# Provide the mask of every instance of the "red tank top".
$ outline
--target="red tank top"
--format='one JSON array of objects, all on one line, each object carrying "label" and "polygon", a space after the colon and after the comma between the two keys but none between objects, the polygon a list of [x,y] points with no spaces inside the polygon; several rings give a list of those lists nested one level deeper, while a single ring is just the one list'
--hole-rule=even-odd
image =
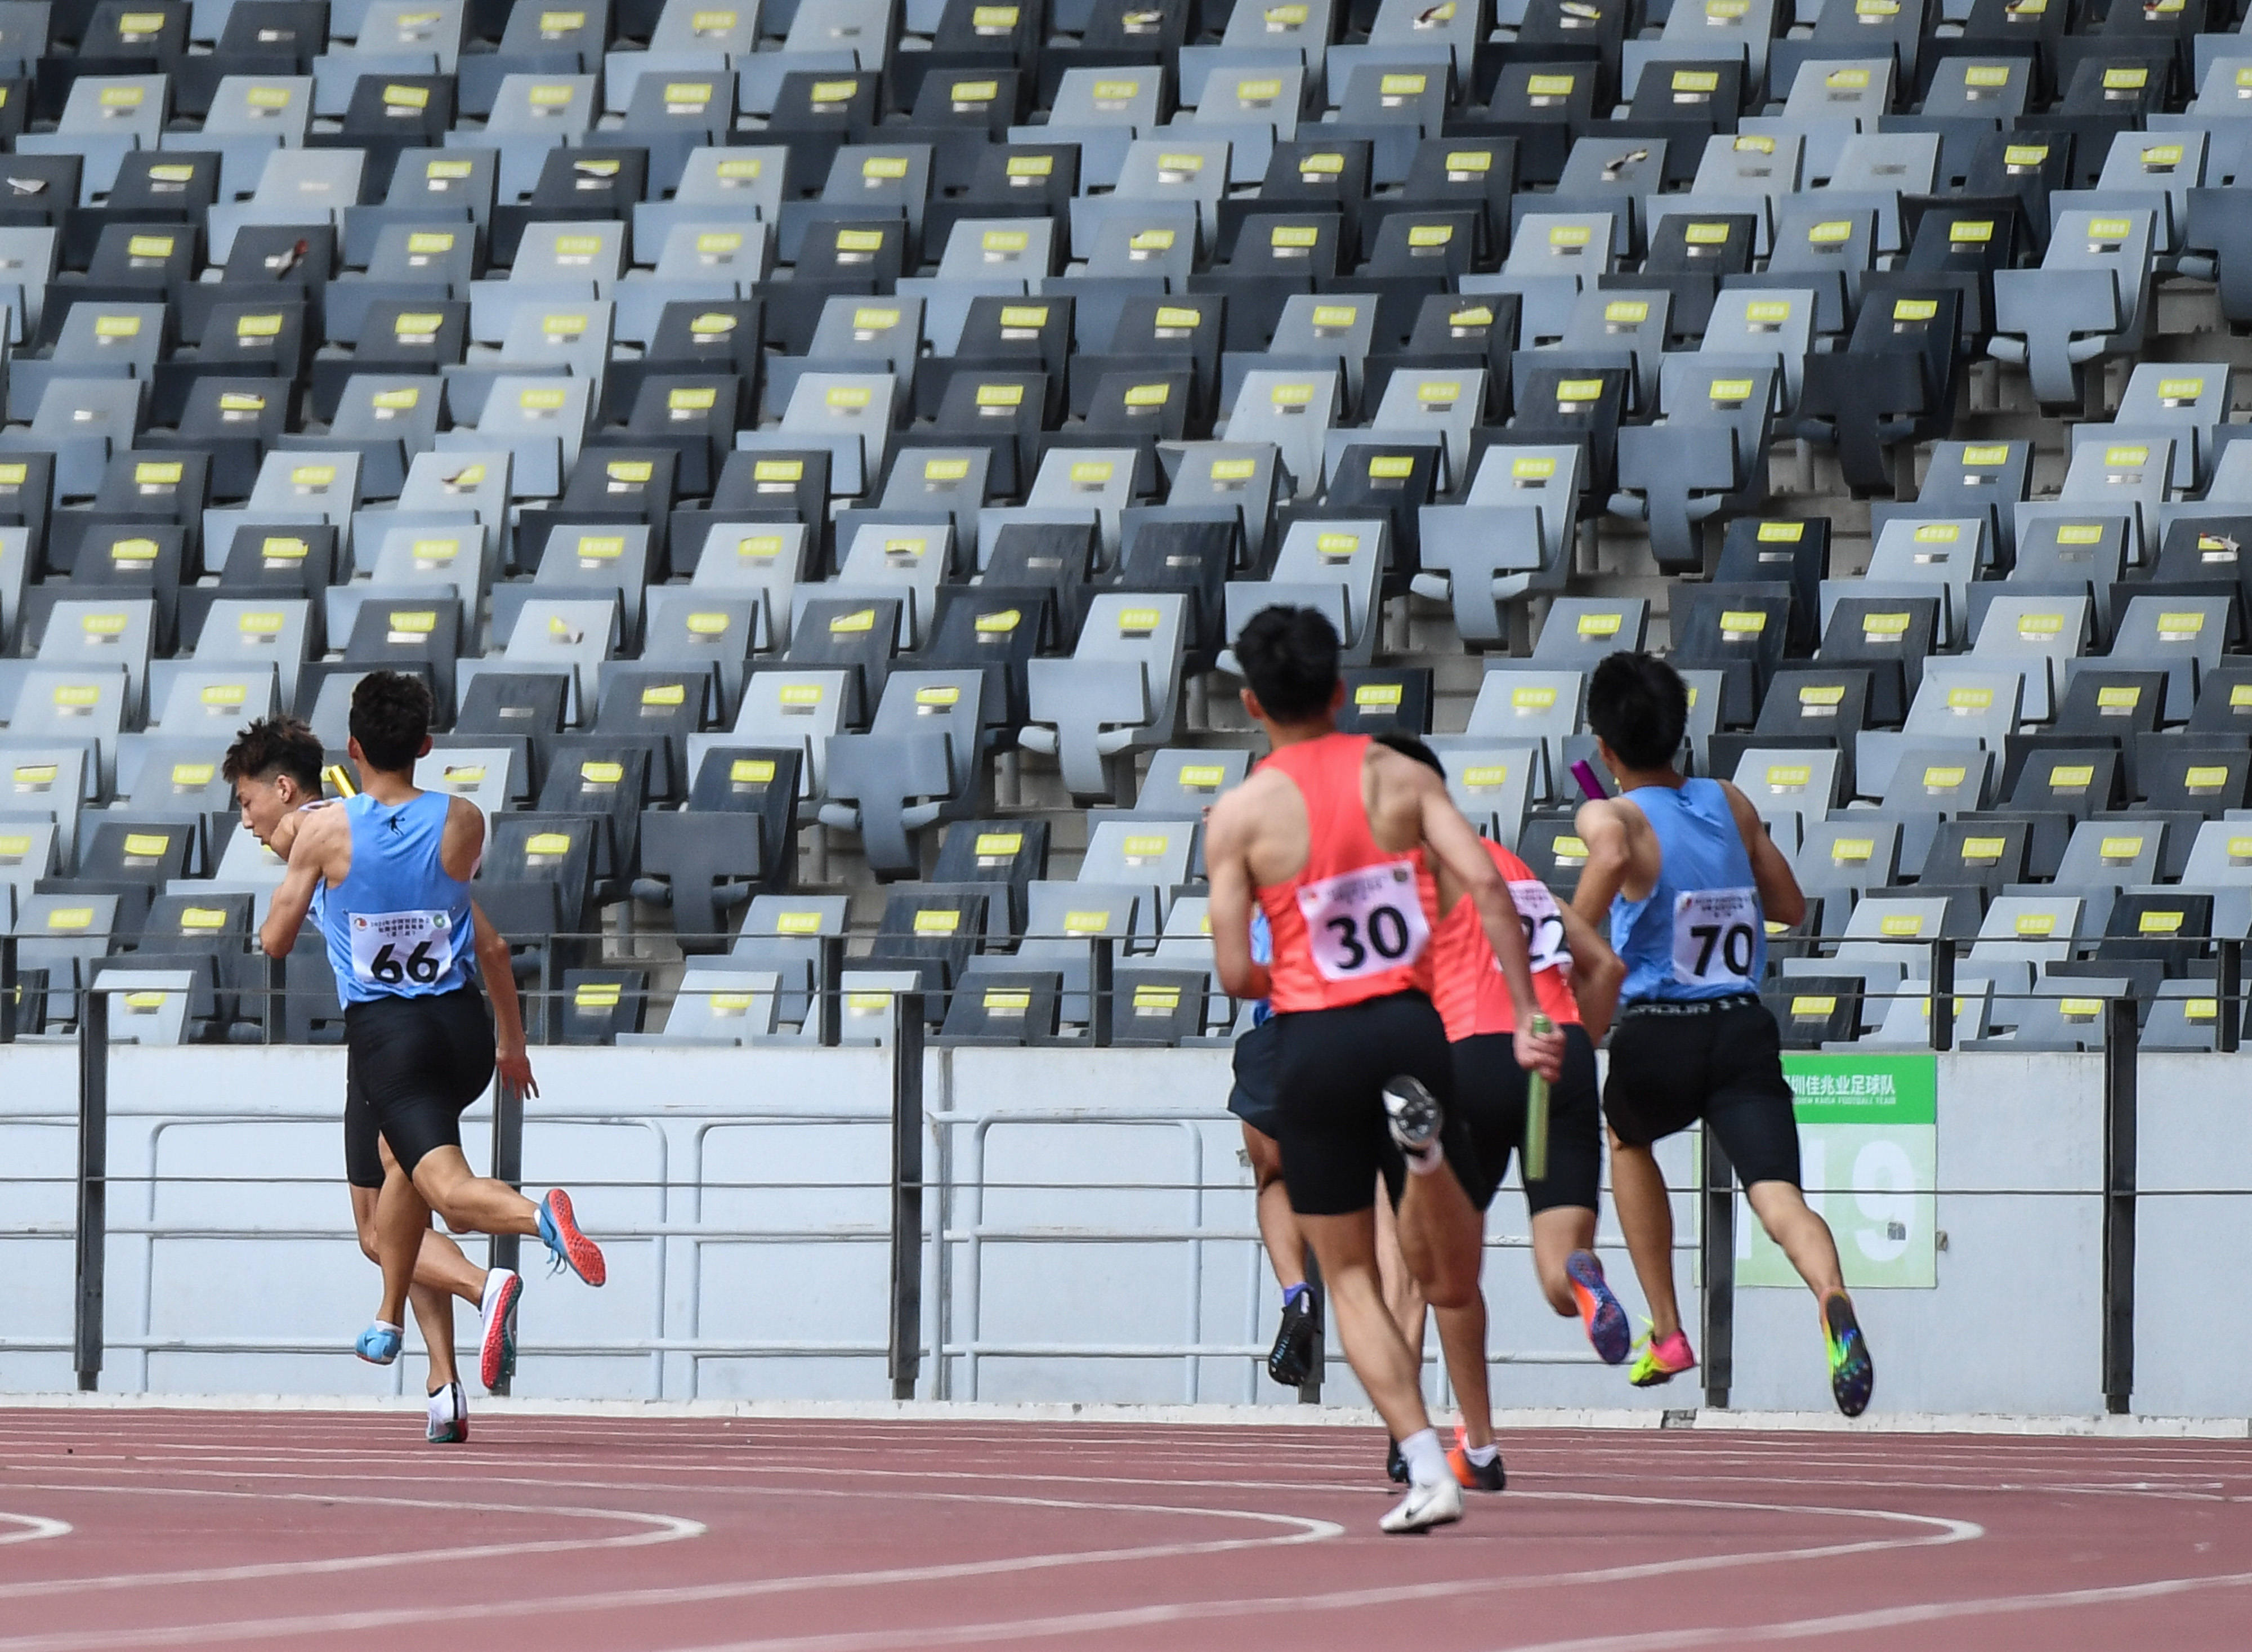
[{"label": "red tank top", "polygon": [[[1488,942],[1473,902],[1464,897],[1435,925],[1431,947],[1435,979],[1434,998],[1451,1042],[1479,1035],[1514,1033],[1514,1007],[1505,977]],[[1581,1018],[1564,966],[1568,958],[1562,921],[1553,895],[1522,861],[1510,851],[1489,840],[1484,845],[1509,885],[1527,942],[1537,1000],[1543,1013],[1558,1027],[1580,1024]]]},{"label": "red tank top", "polygon": [[1308,812],[1309,842],[1306,863],[1291,880],[1257,891],[1272,931],[1271,1002],[1276,1013],[1337,1008],[1409,990],[1431,992],[1433,981],[1428,938],[1436,918],[1436,889],[1419,852],[1393,854],[1377,846],[1368,824],[1361,787],[1368,736],[1334,734],[1278,749],[1263,761],[1296,784]]}]

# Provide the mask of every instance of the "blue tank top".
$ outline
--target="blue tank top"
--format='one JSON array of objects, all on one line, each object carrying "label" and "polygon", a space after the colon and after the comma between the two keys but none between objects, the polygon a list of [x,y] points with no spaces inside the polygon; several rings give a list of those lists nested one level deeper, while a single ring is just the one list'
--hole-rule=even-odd
[{"label": "blue tank top", "polygon": [[435,997],[476,981],[470,885],[448,874],[441,857],[443,833],[452,799],[443,793],[425,792],[400,806],[386,806],[365,793],[342,803],[351,826],[352,850],[350,871],[341,884],[316,889],[313,910],[324,934],[339,996],[346,1004],[387,997]]},{"label": "blue tank top", "polygon": [[1765,969],[1765,929],[1750,862],[1738,825],[1720,783],[1708,779],[1688,779],[1679,787],[1642,787],[1623,794],[1641,810],[1658,838],[1661,856],[1658,879],[1650,896],[1636,903],[1615,896],[1610,915],[1612,945],[1628,967],[1621,1000],[1692,1001],[1756,993]]}]

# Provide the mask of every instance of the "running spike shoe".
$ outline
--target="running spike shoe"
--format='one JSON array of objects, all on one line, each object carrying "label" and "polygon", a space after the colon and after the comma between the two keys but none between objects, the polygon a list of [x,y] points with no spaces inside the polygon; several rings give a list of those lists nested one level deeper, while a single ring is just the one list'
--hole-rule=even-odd
[{"label": "running spike shoe", "polygon": [[1403,1153],[1420,1159],[1435,1150],[1444,1121],[1444,1107],[1417,1078],[1402,1074],[1387,1082],[1381,1093],[1391,1138]]},{"label": "running spike shoe", "polygon": [[1607,1284],[1602,1263],[1591,1251],[1576,1251],[1568,1255],[1564,1267],[1589,1342],[1605,1363],[1614,1365],[1623,1363],[1631,1351],[1631,1337],[1625,1312]]},{"label": "running spike shoe", "polygon": [[378,1321],[361,1333],[356,1342],[356,1352],[361,1360],[380,1366],[387,1366],[395,1361],[400,1350],[403,1336],[402,1328]]},{"label": "running spike shoe", "polygon": [[539,1204],[538,1219],[539,1236],[553,1255],[552,1272],[560,1272],[566,1266],[589,1286],[601,1286],[606,1280],[606,1265],[601,1250],[580,1230],[575,1222],[569,1195],[561,1189],[552,1190]]},{"label": "running spike shoe", "polygon": [[1321,1305],[1317,1293],[1309,1286],[1283,1306],[1280,1326],[1268,1360],[1268,1370],[1274,1382],[1289,1388],[1299,1388],[1310,1379],[1323,1332]]},{"label": "running spike shoe", "polygon": [[1420,1533],[1461,1519],[1463,1510],[1462,1488],[1451,1475],[1429,1485],[1412,1485],[1404,1499],[1380,1520],[1380,1530],[1389,1534]]},{"label": "running spike shoe", "polygon": [[448,1384],[427,1397],[427,1442],[436,1444],[466,1442],[470,1435],[465,1393],[457,1381]]},{"label": "running spike shoe", "polygon": [[1467,1489],[1499,1493],[1506,1488],[1507,1482],[1505,1465],[1498,1451],[1491,1461],[1482,1464],[1471,1460],[1463,1432],[1457,1428],[1456,1443],[1448,1452],[1449,1465],[1459,1484]]},{"label": "running spike shoe", "polygon": [[1636,1387],[1652,1387],[1670,1382],[1673,1377],[1693,1369],[1697,1362],[1685,1333],[1678,1329],[1664,1338],[1644,1337],[1638,1345],[1643,1349],[1630,1372],[1630,1382]]},{"label": "running spike shoe", "polygon": [[1833,1398],[1839,1411],[1849,1418],[1862,1415],[1870,1403],[1873,1387],[1873,1365],[1865,1335],[1859,1326],[1850,1298],[1841,1290],[1827,1295],[1822,1305],[1822,1319]]},{"label": "running spike shoe", "polygon": [[490,1392],[511,1379],[517,1359],[516,1315],[522,1288],[522,1276],[507,1268],[489,1269],[481,1302],[482,1331],[480,1378]]}]

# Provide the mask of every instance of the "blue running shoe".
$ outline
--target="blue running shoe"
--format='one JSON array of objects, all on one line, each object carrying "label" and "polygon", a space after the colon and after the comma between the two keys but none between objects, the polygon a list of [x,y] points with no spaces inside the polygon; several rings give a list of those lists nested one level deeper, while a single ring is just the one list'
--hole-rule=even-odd
[{"label": "blue running shoe", "polygon": [[1575,1251],[1567,1258],[1566,1270],[1578,1308],[1591,1344],[1605,1363],[1615,1365],[1624,1362],[1630,1351],[1632,1340],[1626,1313],[1607,1284],[1601,1261],[1588,1251]]},{"label": "blue running shoe", "polygon": [[538,1218],[539,1235],[554,1258],[554,1272],[567,1266],[585,1283],[598,1287],[605,1283],[606,1264],[601,1250],[577,1227],[568,1194],[560,1189],[552,1190],[539,1204]]},{"label": "blue running shoe", "polygon": [[401,1349],[403,1332],[400,1327],[378,1321],[364,1331],[357,1340],[356,1352],[362,1360],[380,1366],[387,1366],[394,1362]]}]

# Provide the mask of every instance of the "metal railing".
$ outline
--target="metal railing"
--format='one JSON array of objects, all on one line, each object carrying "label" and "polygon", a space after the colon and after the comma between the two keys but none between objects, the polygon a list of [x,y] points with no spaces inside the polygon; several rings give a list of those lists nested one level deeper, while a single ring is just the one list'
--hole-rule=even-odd
[{"label": "metal railing", "polygon": [[[1213,1338],[1200,1314],[1205,1245],[1256,1240],[1248,1220],[1213,1223],[1203,1201],[1213,1191],[1241,1198],[1242,1187],[1213,1182],[1195,1163],[1174,1185],[1195,1194],[1187,1223],[1057,1229],[986,1221],[987,1195],[1009,1185],[986,1176],[981,1144],[996,1124],[1046,1118],[1214,1123],[1214,1109],[1010,1111],[981,1114],[926,1102],[929,1007],[923,993],[893,991],[886,1033],[889,1075],[887,1224],[864,1236],[888,1244],[884,1355],[890,1391],[899,1398],[952,1388],[957,1363],[973,1393],[978,1361],[996,1357],[1174,1358],[1185,1362],[1188,1398],[1195,1398],[1199,1361],[1257,1357],[1265,1351],[1255,1336]],[[1174,1242],[1188,1246],[1189,1314],[1178,1341],[1120,1346],[985,1339],[976,1330],[986,1243],[1064,1239],[1081,1244]],[[2103,1000],[2102,1393],[2110,1410],[2125,1412],[2134,1393],[2139,1037],[2137,1000],[2116,996]],[[114,989],[83,993],[76,1039],[73,1362],[80,1388],[94,1389],[102,1372],[108,1241],[113,1233],[162,1233],[160,1224],[115,1222],[109,1208],[109,1030]],[[1738,1193],[1726,1156],[1708,1137],[1696,1188],[1705,1404],[1727,1407],[1734,1381],[1734,1258]],[[1914,943],[1929,964],[1929,979],[1894,994],[1926,1001],[1934,1052],[1953,1045],[1960,941]],[[2212,943],[2217,1049],[2238,1050],[2244,1007],[2241,941]],[[814,1044],[842,1042],[844,939],[827,938],[809,1012]],[[1117,988],[1112,942],[1091,942],[1086,1048],[1110,1045]],[[493,1173],[513,1184],[523,1180],[524,1111],[520,1097],[499,1094],[492,1112]],[[954,1138],[965,1130],[981,1161],[967,1181],[951,1175]],[[711,1352],[708,1345],[657,1336],[638,1346],[650,1352]],[[0,1042],[14,1040],[13,994],[0,993]],[[16,944],[0,937],[0,983],[15,974]],[[496,1240],[493,1261],[514,1266],[516,1240]],[[937,1325],[930,1328],[925,1279],[938,1280]],[[873,1346],[820,1343],[818,1350],[874,1354]],[[926,1153],[935,1139],[941,1148],[935,1181],[927,1175]],[[712,1236],[664,1223],[650,1237]],[[130,1338],[136,1347],[177,1347],[176,1339]],[[926,1384],[925,1349],[939,1362],[939,1376]],[[950,1206],[957,1193],[970,1202],[960,1213]],[[606,1343],[583,1352],[623,1351]],[[932,1269],[933,1244],[944,1258]]]}]

